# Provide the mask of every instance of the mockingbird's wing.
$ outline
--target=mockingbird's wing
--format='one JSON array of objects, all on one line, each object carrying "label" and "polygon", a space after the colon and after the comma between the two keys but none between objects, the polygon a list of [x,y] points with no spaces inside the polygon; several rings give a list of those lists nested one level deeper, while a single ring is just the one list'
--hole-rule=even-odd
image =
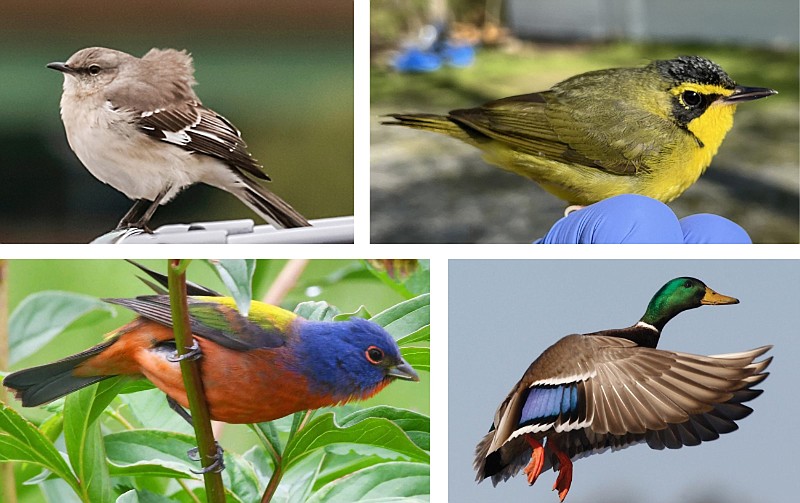
[{"label": "mockingbird's wing", "polygon": [[205,107],[196,101],[189,101],[179,105],[142,112],[137,116],[137,125],[141,131],[160,140],[176,145],[188,151],[216,157],[238,171],[247,173],[256,178],[264,180],[271,180],[253,157],[246,151],[246,143],[242,140],[240,131],[229,121],[212,110]]}]

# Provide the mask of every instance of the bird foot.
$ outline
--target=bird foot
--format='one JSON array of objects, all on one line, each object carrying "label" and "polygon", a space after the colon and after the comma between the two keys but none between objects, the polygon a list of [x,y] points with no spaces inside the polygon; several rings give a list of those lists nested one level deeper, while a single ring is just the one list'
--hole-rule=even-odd
[{"label": "bird foot", "polygon": [[526,474],[529,485],[533,485],[540,474],[544,465],[544,447],[536,439],[529,435],[525,435],[524,437],[533,450],[531,455],[531,459],[527,466],[524,469],[524,473]]},{"label": "bird foot", "polygon": [[113,231],[134,230],[138,230],[148,234],[154,234],[153,230],[149,228],[146,224],[132,223],[134,224],[120,222],[120,223]]},{"label": "bird foot", "polygon": [[564,215],[565,217],[569,215],[571,213],[582,209],[586,207],[585,206],[579,205],[569,205],[564,211]]},{"label": "bird foot", "polygon": [[[215,443],[217,451],[213,456],[214,462],[198,471],[190,470],[192,473],[199,474],[203,474],[211,472],[218,473],[225,469],[224,460],[224,451],[217,441]],[[200,461],[199,450],[197,446],[187,451],[187,456],[192,461]]]},{"label": "bird foot", "polygon": [[188,351],[180,356],[177,351],[172,353],[167,356],[167,360],[171,362],[179,362],[183,360],[187,360],[191,361],[196,360],[203,356],[202,350],[200,348],[196,340],[194,339],[192,347],[184,348]]},{"label": "bird foot", "polygon": [[561,502],[563,502],[567,495],[571,486],[573,468],[573,464],[567,454],[555,448],[548,443],[558,459],[560,464],[558,476],[553,486],[553,490],[557,490]]}]

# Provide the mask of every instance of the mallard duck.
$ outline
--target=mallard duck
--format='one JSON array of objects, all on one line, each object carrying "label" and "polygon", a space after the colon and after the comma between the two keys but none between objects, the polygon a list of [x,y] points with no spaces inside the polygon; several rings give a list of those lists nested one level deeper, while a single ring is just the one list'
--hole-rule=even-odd
[{"label": "mallard duck", "polygon": [[768,376],[766,369],[772,358],[754,361],[772,347],[766,346],[739,353],[705,356],[656,349],[661,332],[668,321],[683,311],[706,305],[737,304],[738,299],[717,293],[696,278],[682,277],[669,281],[654,295],[641,319],[631,327],[566,336],[548,348],[533,362],[496,411],[491,429],[477,445],[474,463],[478,482],[490,477],[494,485],[516,475],[522,467],[531,486],[543,471],[552,468],[559,471],[554,487],[563,502],[570,488],[573,460],[609,450],[615,451],[644,441],[653,449],[675,449],[713,440],[738,428],[736,421],[749,415],[753,410],[744,404],[763,393],[753,388]]}]

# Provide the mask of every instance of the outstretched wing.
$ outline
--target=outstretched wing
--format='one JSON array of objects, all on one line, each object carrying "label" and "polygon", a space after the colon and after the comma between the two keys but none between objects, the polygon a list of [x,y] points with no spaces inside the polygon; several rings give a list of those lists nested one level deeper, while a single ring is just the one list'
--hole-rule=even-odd
[{"label": "outstretched wing", "polygon": [[[550,348],[534,362],[497,411],[493,428],[476,449],[475,465],[480,478],[491,476],[495,483],[514,475],[523,465],[530,451],[522,437],[530,433],[540,438],[547,436],[573,459],[609,449],[615,450],[646,441],[654,449],[677,448],[712,440],[737,428],[735,421],[742,419],[753,411],[743,403],[756,398],[762,391],[752,388],[769,376],[765,371],[772,358],[754,361],[772,347],[767,346],[740,353],[711,356],[702,356],[640,347],[625,338],[575,335],[566,337]],[[544,469],[556,462],[554,456],[550,456]],[[569,350],[568,357],[560,358],[565,348]]]}]

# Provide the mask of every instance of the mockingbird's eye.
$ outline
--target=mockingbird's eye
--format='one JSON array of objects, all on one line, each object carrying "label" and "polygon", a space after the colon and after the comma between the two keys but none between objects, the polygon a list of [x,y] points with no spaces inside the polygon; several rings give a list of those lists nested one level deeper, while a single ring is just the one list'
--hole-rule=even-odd
[{"label": "mockingbird's eye", "polygon": [[90,75],[96,75],[100,73],[101,69],[102,68],[98,65],[94,64],[88,67],[88,71]]}]

